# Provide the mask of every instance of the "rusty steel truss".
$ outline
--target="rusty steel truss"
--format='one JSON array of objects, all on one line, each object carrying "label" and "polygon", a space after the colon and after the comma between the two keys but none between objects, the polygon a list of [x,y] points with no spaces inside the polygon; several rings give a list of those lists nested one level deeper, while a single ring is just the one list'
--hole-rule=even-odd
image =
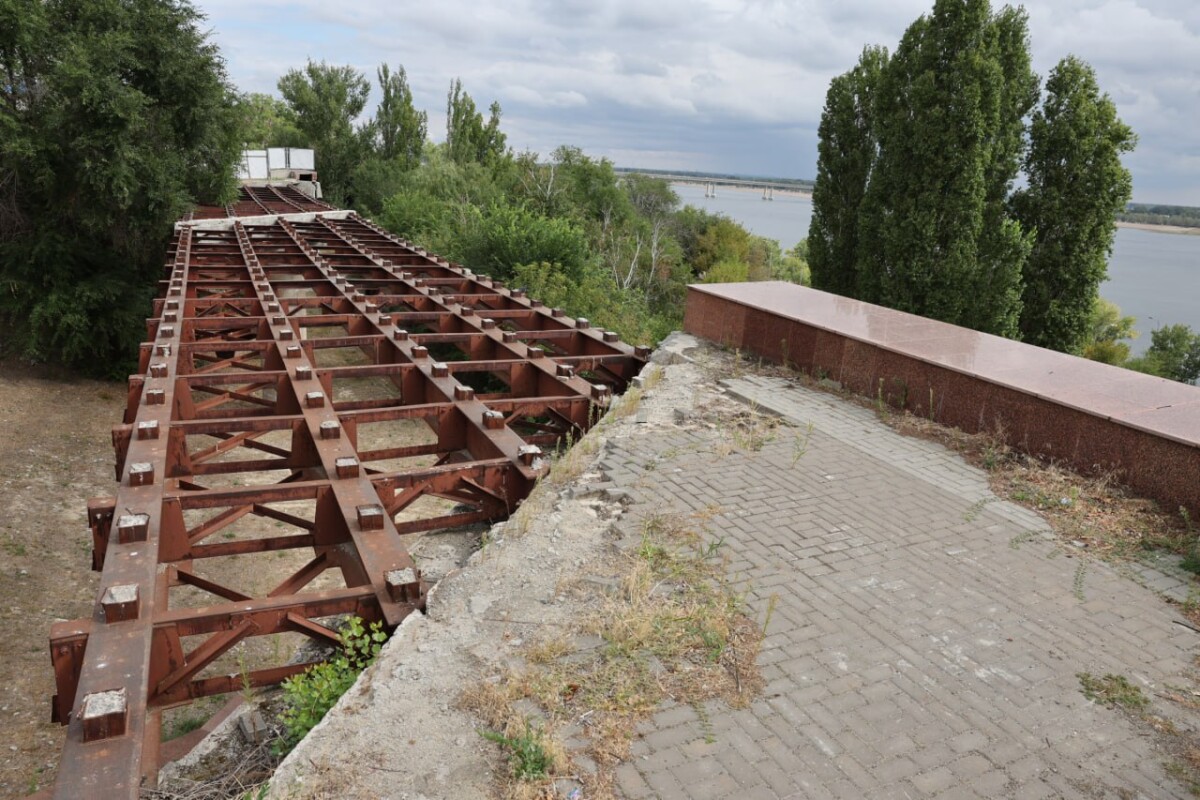
[{"label": "rusty steel truss", "polygon": [[[296,632],[326,645],[338,641],[326,618],[349,613],[392,627],[423,605],[427,587],[400,537],[405,534],[501,519],[515,509],[547,466],[542,452],[584,432],[614,392],[621,392],[649,354],[492,280],[418,249],[356,215],[277,187],[248,187],[236,205],[201,209],[177,226],[136,375],[130,377],[125,421],[114,429],[117,496],[89,501],[88,514],[100,584],[93,618],[54,624],[49,643],[57,687],[52,716],[68,727],[55,797],[133,797],[156,780],[162,711],[195,699],[277,683],[309,667],[308,662],[221,673],[213,667],[218,658],[248,638]],[[266,557],[294,549],[312,552],[304,565],[279,576],[272,590],[255,595],[212,578],[205,566],[228,557],[259,557],[266,572],[280,561]],[[418,428],[424,437],[403,442],[365,436],[369,427],[399,423]],[[239,533],[246,520],[269,520],[270,532]],[[363,384],[369,396],[347,390]]]}]

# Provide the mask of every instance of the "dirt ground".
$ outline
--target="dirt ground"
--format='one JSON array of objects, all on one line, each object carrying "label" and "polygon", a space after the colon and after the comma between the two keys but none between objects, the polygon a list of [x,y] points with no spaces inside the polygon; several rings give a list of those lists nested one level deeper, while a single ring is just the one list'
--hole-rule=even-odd
[{"label": "dirt ground", "polygon": [[63,729],[50,721],[50,701],[55,690],[48,649],[49,627],[53,621],[90,615],[99,576],[90,570],[91,537],[87,527],[86,504],[88,497],[112,494],[115,488],[110,430],[120,419],[126,396],[126,385],[66,378],[59,374],[10,362],[0,362],[0,491],[8,511],[0,521],[0,621],[0,728],[3,732],[0,765],[0,798],[22,797],[52,782],[63,739]]}]

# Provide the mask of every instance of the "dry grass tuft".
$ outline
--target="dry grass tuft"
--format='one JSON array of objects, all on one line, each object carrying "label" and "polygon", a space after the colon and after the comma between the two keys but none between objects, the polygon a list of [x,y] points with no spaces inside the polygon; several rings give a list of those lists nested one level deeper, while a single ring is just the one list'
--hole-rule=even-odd
[{"label": "dry grass tuft", "polygon": [[658,365],[650,365],[644,372],[642,376],[642,389],[647,391],[652,389],[660,383],[665,374],[663,368]]},{"label": "dry grass tuft", "polygon": [[618,399],[614,401],[607,415],[616,420],[623,419],[634,415],[640,406],[643,390],[635,387],[631,387]]},{"label": "dry grass tuft", "polygon": [[504,529],[506,537],[519,538],[527,533],[533,521],[548,511],[551,503],[535,486],[534,491],[527,496],[515,513],[511,515]]},{"label": "dry grass tuft", "polygon": [[[575,769],[572,777],[582,784],[587,798],[613,798],[613,769],[628,757],[636,723],[650,715],[667,700],[695,705],[719,698],[734,707],[745,707],[762,687],[756,662],[763,632],[744,612],[743,597],[726,577],[721,540],[701,532],[718,509],[708,509],[690,517],[658,515],[644,520],[641,543],[623,556],[614,576],[619,589],[602,599],[595,612],[580,620],[572,631],[529,645],[524,652],[525,666],[511,669],[498,680],[471,687],[463,696],[463,704],[477,713],[491,728],[511,736],[530,732],[529,721],[515,710],[522,700],[532,700],[545,718],[545,733],[576,724],[587,744],[580,749],[596,767],[593,771]],[[569,754],[547,780],[571,774]],[[513,785],[523,782],[509,779],[504,788],[505,797],[515,797]],[[545,747],[555,747],[555,741],[546,733]],[[520,792],[538,788],[527,780]]]},{"label": "dry grass tuft", "polygon": [[961,454],[966,460],[988,473],[990,487],[998,496],[1039,512],[1064,541],[1075,543],[1104,558],[1133,559],[1154,550],[1165,550],[1185,557],[1184,568],[1200,567],[1200,559],[1196,559],[1196,531],[1186,512],[1166,513],[1154,501],[1136,496],[1119,482],[1119,474],[1107,471],[1085,476],[1056,462],[1040,460],[1008,446],[1004,430],[974,434],[940,425],[909,413],[891,413],[885,421],[900,433],[934,440]]},{"label": "dry grass tuft", "polygon": [[556,797],[554,782],[556,778],[569,774],[570,759],[555,731],[542,720],[535,720],[519,712],[513,704],[522,697],[514,685],[505,681],[485,681],[467,688],[459,697],[459,705],[473,712],[486,723],[480,734],[497,743],[506,751],[510,770],[499,782],[500,795],[507,800],[537,800]]}]

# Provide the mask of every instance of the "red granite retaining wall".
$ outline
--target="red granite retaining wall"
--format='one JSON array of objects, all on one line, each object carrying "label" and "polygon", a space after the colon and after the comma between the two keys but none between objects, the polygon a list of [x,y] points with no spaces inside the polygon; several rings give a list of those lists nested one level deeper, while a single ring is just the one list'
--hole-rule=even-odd
[{"label": "red granite retaining wall", "polygon": [[1200,518],[1200,388],[1137,373],[783,282],[689,286],[684,325],[685,331],[760,357],[831,378],[851,390],[971,432],[1002,430],[1009,444],[1036,455],[1064,461],[1084,472],[1118,470],[1123,481],[1140,494],[1160,500],[1167,509],[1188,506],[1194,518]]}]

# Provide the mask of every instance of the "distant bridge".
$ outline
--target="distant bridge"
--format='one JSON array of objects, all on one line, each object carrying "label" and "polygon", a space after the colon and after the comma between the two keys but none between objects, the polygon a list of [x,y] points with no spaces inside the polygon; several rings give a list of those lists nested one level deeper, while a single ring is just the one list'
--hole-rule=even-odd
[{"label": "distant bridge", "polygon": [[797,180],[773,180],[733,177],[721,177],[692,174],[682,174],[632,169],[615,168],[616,174],[641,174],[675,183],[703,185],[714,190],[718,187],[811,193],[813,186],[812,182]]}]

